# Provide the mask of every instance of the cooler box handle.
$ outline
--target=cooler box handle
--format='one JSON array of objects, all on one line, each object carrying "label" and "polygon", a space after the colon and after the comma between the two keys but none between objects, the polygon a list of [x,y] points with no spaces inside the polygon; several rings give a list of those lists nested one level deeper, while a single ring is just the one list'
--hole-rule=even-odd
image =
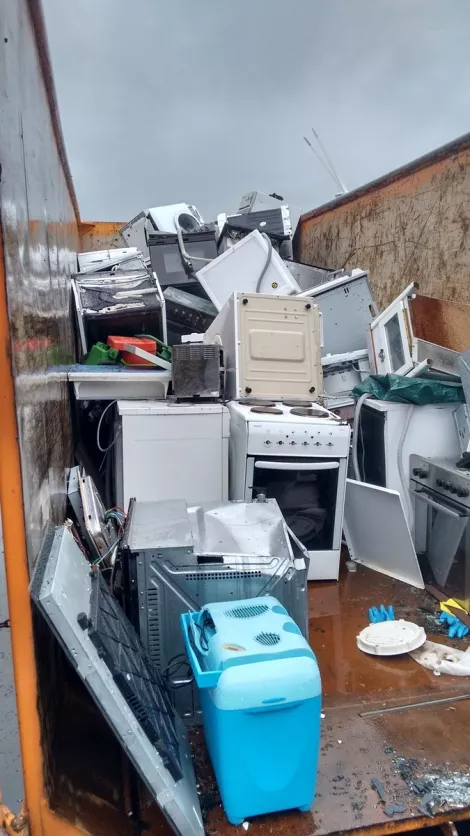
[{"label": "cooler box handle", "polygon": [[195,625],[199,617],[199,613],[182,613],[180,619],[187,655],[197,683],[199,688],[212,688],[216,687],[221,671],[204,671],[201,667],[198,656],[198,654],[203,653],[202,648],[200,648]]}]

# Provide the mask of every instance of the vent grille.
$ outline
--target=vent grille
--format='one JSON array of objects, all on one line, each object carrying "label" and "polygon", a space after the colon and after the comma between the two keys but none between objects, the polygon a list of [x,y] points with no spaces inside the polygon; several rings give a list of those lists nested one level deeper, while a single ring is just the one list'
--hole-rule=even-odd
[{"label": "vent grille", "polygon": [[200,344],[192,345],[187,343],[176,346],[177,350],[176,353],[179,360],[200,362],[202,357],[205,361],[213,358],[218,359],[220,352],[220,346],[215,344]]},{"label": "vent grille", "polygon": [[268,611],[269,607],[266,605],[250,605],[252,606],[237,607],[225,611],[225,614],[227,617],[243,619],[256,617],[261,615]]},{"label": "vent grille", "polygon": [[266,632],[262,632],[255,636],[255,640],[259,643],[265,646],[275,646],[280,642],[281,638],[279,634],[275,633]]},{"label": "vent grille", "polygon": [[231,580],[252,577],[262,577],[262,572],[258,570],[249,571],[217,572],[207,572],[207,574],[197,573],[188,573],[184,576],[187,581],[199,581],[203,580],[206,584],[209,581],[218,580],[229,581]]},{"label": "vent grille", "polygon": [[159,667],[161,666],[161,642],[160,629],[159,606],[159,592],[158,587],[152,587],[147,594],[148,620],[148,648],[149,654],[153,662]]}]

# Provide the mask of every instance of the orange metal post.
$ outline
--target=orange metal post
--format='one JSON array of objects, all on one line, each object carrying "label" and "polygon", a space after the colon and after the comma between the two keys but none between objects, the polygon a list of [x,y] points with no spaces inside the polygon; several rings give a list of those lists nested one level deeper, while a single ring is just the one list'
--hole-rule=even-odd
[{"label": "orange metal post", "polygon": [[37,709],[37,686],[29,589],[29,575],[27,558],[21,474],[13,376],[11,362],[11,348],[4,263],[3,242],[0,233],[0,502],[2,517],[5,561],[16,694],[25,790],[31,828],[33,836],[42,836],[41,811],[41,800],[43,796],[43,783],[39,719]]}]

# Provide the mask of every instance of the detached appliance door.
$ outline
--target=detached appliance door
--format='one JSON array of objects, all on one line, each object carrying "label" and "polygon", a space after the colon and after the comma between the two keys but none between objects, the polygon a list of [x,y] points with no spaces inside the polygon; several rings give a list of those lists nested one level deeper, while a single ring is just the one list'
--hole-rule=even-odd
[{"label": "detached appliance door", "polygon": [[98,571],[90,572],[90,565],[69,530],[64,527],[48,532],[37,562],[31,585],[31,595],[42,616],[57,639],[110,727],[150,792],[178,836],[203,836],[204,832],[195,778],[185,729],[181,720],[172,707],[166,685],[142,645],[134,629]]},{"label": "detached appliance door", "polygon": [[418,588],[424,589],[424,583],[399,492],[369,484],[347,479],[344,518],[344,531],[346,540],[352,559],[365,566]]}]

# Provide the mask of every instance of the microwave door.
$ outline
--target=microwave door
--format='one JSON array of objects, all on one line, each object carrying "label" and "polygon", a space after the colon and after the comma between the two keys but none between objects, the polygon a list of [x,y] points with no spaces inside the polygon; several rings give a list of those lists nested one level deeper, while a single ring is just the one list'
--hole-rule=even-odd
[{"label": "microwave door", "polygon": [[462,515],[457,511],[430,497],[422,491],[414,490],[414,496],[428,507],[427,544],[426,552],[429,564],[438,585],[444,587],[447,583],[448,578],[468,521],[468,516]]}]

